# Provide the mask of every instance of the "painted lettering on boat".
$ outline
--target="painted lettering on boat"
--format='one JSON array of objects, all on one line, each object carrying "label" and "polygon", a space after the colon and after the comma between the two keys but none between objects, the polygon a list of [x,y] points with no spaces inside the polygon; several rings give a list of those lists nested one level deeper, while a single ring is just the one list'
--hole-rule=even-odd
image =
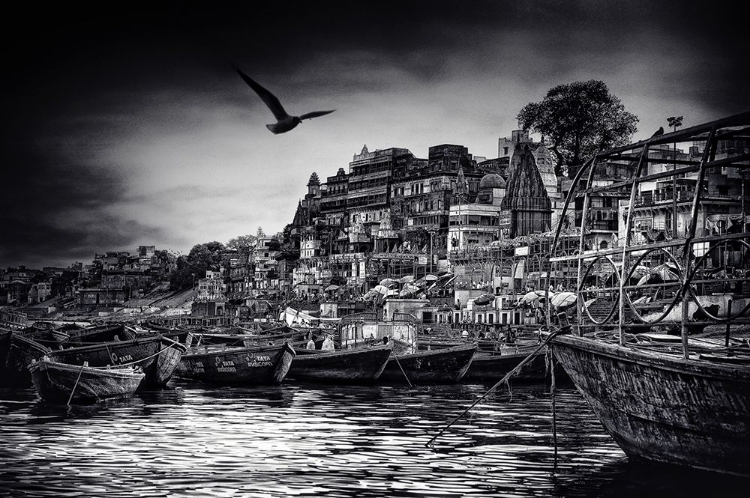
[{"label": "painted lettering on boat", "polygon": [[266,355],[253,355],[255,356],[248,355],[246,359],[249,367],[267,367],[273,365],[270,356]]},{"label": "painted lettering on boat", "polygon": [[218,372],[236,372],[235,363],[231,360],[224,360],[218,357],[215,359],[216,367]]},{"label": "painted lettering on boat", "polygon": [[128,355],[118,356],[115,352],[111,353],[111,358],[113,363],[124,362],[131,361],[133,360],[131,355]]}]

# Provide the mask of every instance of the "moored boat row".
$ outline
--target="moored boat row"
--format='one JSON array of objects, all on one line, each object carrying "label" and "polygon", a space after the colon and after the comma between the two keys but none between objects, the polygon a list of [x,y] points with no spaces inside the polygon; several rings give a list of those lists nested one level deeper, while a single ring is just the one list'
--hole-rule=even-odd
[{"label": "moored boat row", "polygon": [[[6,330],[0,337],[1,363],[4,382],[34,386],[45,401],[77,402],[125,395],[131,391],[127,386],[115,387],[117,378],[129,387],[133,378],[128,369],[140,372],[135,389],[165,386],[172,376],[188,380],[225,384],[278,385],[285,381],[361,384],[375,383],[402,384],[438,384],[459,382],[466,377],[477,355],[477,343],[455,344],[432,350],[420,350],[416,344],[416,330],[409,323],[376,324],[377,333],[361,334],[371,325],[366,325],[347,340],[347,330],[294,329],[283,325],[255,335],[241,328],[233,331],[157,330],[113,324],[90,330],[80,327],[59,327],[70,332],[65,340],[52,339],[55,328],[47,326],[35,327],[26,331]],[[70,337],[110,339],[98,341],[71,341]],[[80,373],[79,382],[71,384],[69,377],[74,370]],[[496,380],[487,372],[474,380]]]}]

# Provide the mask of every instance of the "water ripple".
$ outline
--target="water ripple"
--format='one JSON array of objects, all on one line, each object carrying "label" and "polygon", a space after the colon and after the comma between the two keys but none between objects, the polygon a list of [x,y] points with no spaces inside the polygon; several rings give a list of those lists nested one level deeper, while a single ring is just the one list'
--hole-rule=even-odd
[{"label": "water ripple", "polygon": [[[33,390],[0,390],[1,463],[0,484],[12,496],[246,496],[269,497],[294,496],[360,497],[383,496],[626,496],[650,494],[656,484],[661,496],[670,496],[670,487],[658,486],[674,469],[659,472],[630,463],[605,432],[574,388],[560,388],[557,402],[557,458],[553,446],[550,396],[542,386],[521,387],[491,395],[448,429],[430,448],[425,444],[485,391],[486,386],[470,385],[419,387],[346,387],[294,384],[263,388],[223,387],[174,381],[168,389],[144,392],[127,399],[73,407],[50,405],[40,402]],[[710,483],[712,492],[732,493],[729,484],[748,483],[706,474],[676,473],[682,496]]]}]

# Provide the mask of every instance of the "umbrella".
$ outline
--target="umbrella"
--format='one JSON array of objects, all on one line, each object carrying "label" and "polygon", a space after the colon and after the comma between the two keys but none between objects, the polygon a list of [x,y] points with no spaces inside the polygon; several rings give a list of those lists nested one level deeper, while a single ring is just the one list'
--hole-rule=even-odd
[{"label": "umbrella", "polygon": [[399,279],[398,282],[404,284],[408,284],[413,283],[415,279],[413,275],[408,275]]},{"label": "umbrella", "polygon": [[429,274],[424,277],[425,281],[434,281],[438,280],[438,277],[434,275]]},{"label": "umbrella", "polygon": [[329,285],[329,286],[325,288],[325,291],[334,291],[339,289],[339,286],[337,285]]},{"label": "umbrella", "polygon": [[385,286],[387,287],[392,285],[398,281],[390,278],[386,278],[380,281],[380,285]]},{"label": "umbrella", "polygon": [[373,299],[377,296],[381,294],[380,293],[374,289],[372,289],[366,293],[362,298],[363,300],[368,301]]},{"label": "umbrella", "polygon": [[378,285],[374,287],[373,290],[381,294],[385,294],[388,292],[388,288],[386,286],[382,285]]},{"label": "umbrella", "polygon": [[[531,291],[526,294],[521,298],[520,302],[525,303],[532,303],[545,298],[546,294],[545,291],[539,290]],[[555,293],[549,292],[550,297],[554,296]]]},{"label": "umbrella", "polygon": [[414,285],[413,285],[406,283],[400,293],[398,294],[402,297],[412,294],[413,294],[420,291],[420,288]]},{"label": "umbrella", "polygon": [[479,305],[485,305],[491,303],[494,299],[494,294],[490,293],[486,293],[481,295],[474,299],[474,304]]},{"label": "umbrella", "polygon": [[561,292],[554,295],[550,300],[550,304],[558,308],[563,308],[569,306],[573,304],[577,301],[577,295],[572,292]]}]

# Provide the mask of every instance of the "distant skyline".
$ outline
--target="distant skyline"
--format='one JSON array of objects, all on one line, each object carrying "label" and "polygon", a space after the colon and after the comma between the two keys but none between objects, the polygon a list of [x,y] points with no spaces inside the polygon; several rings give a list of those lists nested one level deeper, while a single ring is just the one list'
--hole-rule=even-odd
[{"label": "distant skyline", "polygon": [[[473,156],[497,157],[497,140],[518,127],[515,116],[526,103],[540,101],[553,85],[593,79],[602,80],[639,121],[634,140],[646,139],[671,116],[682,115],[684,127],[750,110],[749,34],[738,2],[705,2],[495,1],[435,1],[419,2],[276,2],[265,9],[208,3],[158,3],[146,7],[106,5],[91,9],[67,5],[21,12],[2,36],[6,69],[2,129],[3,189],[0,198],[0,266],[66,266],[75,261],[90,262],[96,252],[130,251],[143,244],[185,253],[195,244],[255,233],[260,225],[268,234],[280,231],[291,219],[313,171],[324,181],[363,149],[407,148],[424,159],[430,146],[446,143],[465,145]],[[278,96],[291,113],[334,108],[337,112],[306,122],[286,134],[273,135],[264,126],[275,121],[269,110],[232,69],[232,62]]]}]

